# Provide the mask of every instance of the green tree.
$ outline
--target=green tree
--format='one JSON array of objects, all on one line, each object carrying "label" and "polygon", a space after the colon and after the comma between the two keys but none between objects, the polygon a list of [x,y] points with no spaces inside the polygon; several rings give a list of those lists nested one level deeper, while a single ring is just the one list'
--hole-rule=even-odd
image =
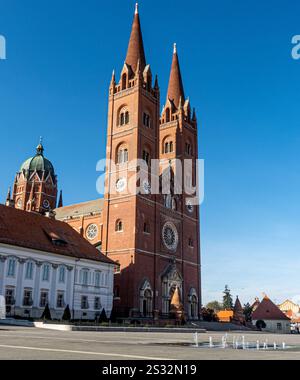
[{"label": "green tree", "polygon": [[41,317],[41,319],[46,320],[47,320],[51,321],[52,319],[50,309],[48,304],[47,303],[43,313]]},{"label": "green tree", "polygon": [[252,316],[253,310],[250,304],[248,303],[244,305],[244,307],[243,311],[246,321],[247,322],[251,322],[252,320]]},{"label": "green tree", "polygon": [[208,322],[218,322],[218,318],[216,314],[213,309],[203,308],[202,307],[201,316],[202,314],[203,321]]},{"label": "green tree", "polygon": [[113,308],[111,313],[110,320],[112,323],[116,323],[117,319],[117,315],[115,311],[115,308]]},{"label": "green tree", "polygon": [[256,323],[256,327],[260,330],[265,329],[266,327],[266,323],[262,320],[258,320]]},{"label": "green tree", "polygon": [[223,299],[223,308],[226,310],[232,310],[233,308],[233,299],[229,288],[227,284],[223,293],[224,294]]},{"label": "green tree", "polygon": [[67,305],[64,311],[62,319],[64,321],[70,321],[71,319],[71,312],[69,306],[70,305]]},{"label": "green tree", "polygon": [[222,304],[217,301],[211,301],[213,302],[209,302],[206,306],[206,309],[211,309],[215,311],[216,312],[220,312],[218,311],[222,310]]}]

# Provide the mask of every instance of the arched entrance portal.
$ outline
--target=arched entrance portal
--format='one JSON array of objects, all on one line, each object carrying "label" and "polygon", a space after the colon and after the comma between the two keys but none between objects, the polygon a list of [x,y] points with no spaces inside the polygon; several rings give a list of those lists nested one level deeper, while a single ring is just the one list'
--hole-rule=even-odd
[{"label": "arched entrance portal", "polygon": [[153,317],[153,292],[150,284],[148,280],[146,280],[140,290],[140,313],[141,317],[146,318]]},{"label": "arched entrance portal", "polygon": [[162,313],[165,318],[170,316],[171,302],[172,298],[177,287],[180,293],[182,302],[183,302],[182,295],[182,290],[183,280],[181,275],[177,269],[176,266],[172,265],[171,267],[170,265],[162,276]]},{"label": "arched entrance portal", "polygon": [[197,293],[195,289],[191,289],[189,296],[189,319],[192,320],[198,320],[199,318],[199,310],[198,305],[199,305]]}]

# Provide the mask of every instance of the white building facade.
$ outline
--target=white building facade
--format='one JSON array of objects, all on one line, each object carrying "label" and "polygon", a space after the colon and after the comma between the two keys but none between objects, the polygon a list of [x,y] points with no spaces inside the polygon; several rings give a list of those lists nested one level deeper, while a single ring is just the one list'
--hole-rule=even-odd
[{"label": "white building facade", "polygon": [[108,318],[111,313],[113,302],[113,283],[115,266],[111,263],[67,256],[5,244],[0,243],[0,294],[6,298],[7,316],[40,319],[48,303],[52,319],[60,320],[68,304],[72,319],[79,320],[96,320],[104,309]]}]

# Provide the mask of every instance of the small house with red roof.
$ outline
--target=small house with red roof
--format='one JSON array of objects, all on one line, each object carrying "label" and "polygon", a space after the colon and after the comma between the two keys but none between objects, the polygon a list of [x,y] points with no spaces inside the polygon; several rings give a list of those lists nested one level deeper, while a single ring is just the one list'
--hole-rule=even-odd
[{"label": "small house with red roof", "polygon": [[252,315],[252,321],[255,326],[261,330],[264,331],[276,333],[285,333],[283,334],[291,333],[291,320],[271,301],[269,297],[265,296],[259,304],[255,310]]}]

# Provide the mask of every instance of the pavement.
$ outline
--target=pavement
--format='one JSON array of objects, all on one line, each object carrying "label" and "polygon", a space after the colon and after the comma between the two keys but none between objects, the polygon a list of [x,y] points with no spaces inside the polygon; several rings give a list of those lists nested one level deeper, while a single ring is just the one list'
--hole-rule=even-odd
[{"label": "pavement", "polygon": [[[241,339],[245,335],[245,341],[254,343],[259,339],[262,343],[267,339],[269,344],[285,342],[287,346],[292,346],[295,350],[277,351],[269,351],[198,348],[193,347],[193,333],[167,333],[90,332],[71,332],[44,330],[32,328],[0,326],[0,360],[120,360],[282,360],[300,360],[300,335],[276,335],[252,332],[248,333],[232,332],[227,336],[229,341],[235,337]],[[216,332],[199,334],[199,343],[208,343],[210,335],[214,342],[221,342],[224,333]]]}]

